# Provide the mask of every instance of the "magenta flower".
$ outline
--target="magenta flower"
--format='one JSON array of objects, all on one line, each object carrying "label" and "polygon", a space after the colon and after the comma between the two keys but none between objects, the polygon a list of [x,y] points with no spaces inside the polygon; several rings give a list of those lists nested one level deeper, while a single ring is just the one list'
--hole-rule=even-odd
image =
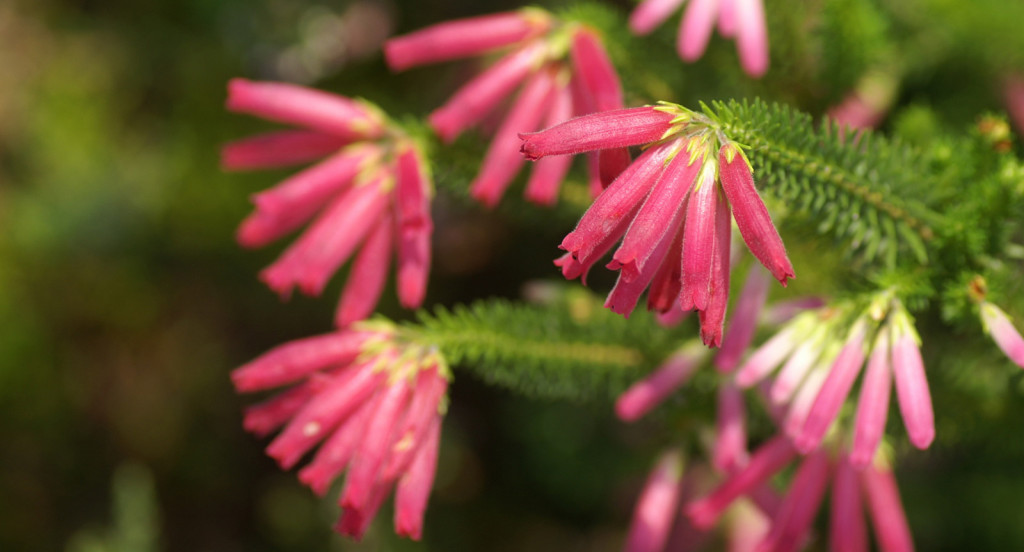
[{"label": "magenta flower", "polygon": [[980,307],[982,321],[985,328],[999,347],[1008,358],[1019,366],[1024,367],[1024,339],[1014,326],[1007,315],[999,307],[985,300]]},{"label": "magenta flower", "polygon": [[1016,126],[1019,133],[1024,133],[1024,75],[1016,74],[1007,78],[1003,86],[1003,96],[1010,118]]},{"label": "magenta flower", "polygon": [[[717,19],[719,33],[726,38],[735,37],[741,65],[748,75],[756,78],[761,76],[767,71],[769,63],[767,31],[762,0],[690,0],[682,19],[678,37],[677,50],[682,59],[689,62],[699,59],[704,53]],[[633,11],[629,20],[630,29],[637,35],[648,34],[665,21],[686,0],[643,0]]]},{"label": "magenta flower", "polygon": [[227,109],[256,115],[275,121],[300,125],[307,129],[277,132],[228,144],[223,151],[223,165],[229,169],[265,168],[305,162],[327,156],[323,161],[252,197],[256,210],[241,223],[237,238],[242,246],[259,248],[311,222],[306,230],[274,263],[261,272],[261,279],[284,297],[295,287],[309,295],[319,295],[330,278],[350,257],[354,257],[348,281],[342,293],[335,320],[340,328],[371,315],[383,291],[392,257],[397,257],[397,291],[402,306],[415,309],[423,302],[429,269],[431,224],[430,212],[431,180],[420,149],[369,104],[297,86],[235,79],[229,83]]},{"label": "magenta flower", "polygon": [[652,144],[593,203],[560,247],[569,253],[556,261],[567,278],[581,277],[622,238],[608,268],[621,270],[619,278],[605,305],[618,313],[629,316],[641,295],[649,287],[648,307],[666,313],[677,303],[682,310],[698,310],[704,344],[715,347],[721,342],[729,289],[730,234],[733,219],[753,255],[784,285],[794,274],[783,244],[755,188],[751,168],[737,145],[723,139],[710,119],[670,103],[659,106],[609,111],[580,117],[545,130],[521,135],[523,154],[529,159],[646,144]]},{"label": "magenta flower", "polygon": [[391,488],[395,488],[395,529],[398,534],[419,540],[422,528],[422,521],[436,465],[445,394],[450,377],[443,359],[436,352],[397,341],[389,323],[357,324],[351,330],[290,342],[267,353],[233,372],[232,378],[239,392],[260,391],[294,383],[290,389],[245,411],[245,428],[261,436],[282,428],[266,450],[285,469],[290,469],[310,450],[320,445],[312,460],[298,472],[299,479],[322,496],[336,477],[347,468],[346,481],[339,501],[343,514],[336,527],[341,534],[361,538]]},{"label": "magenta flower", "polygon": [[[494,136],[478,174],[470,186],[470,194],[488,206],[496,205],[522,168],[523,158],[517,154],[518,134],[557,124],[574,116],[624,107],[621,84],[598,35],[580,24],[561,21],[543,10],[528,8],[512,12],[471,18],[435,25],[419,31],[391,39],[385,44],[385,57],[393,70],[508,50],[500,59],[454,93],[448,101],[429,115],[429,123],[444,142],[451,142],[465,130],[480,123],[497,109],[504,99],[519,91]],[[552,159],[534,167],[526,187],[526,199],[549,206],[555,201],[560,184],[569,168],[569,159]],[[592,187],[597,193],[613,180],[630,162],[629,152],[620,146],[594,158],[592,165]]]},{"label": "magenta flower", "polygon": [[677,504],[680,497],[680,485],[684,463],[682,453],[678,450],[672,449],[662,454],[649,477],[634,509],[633,517],[624,549],[627,552],[660,552],[667,542],[676,514]]}]

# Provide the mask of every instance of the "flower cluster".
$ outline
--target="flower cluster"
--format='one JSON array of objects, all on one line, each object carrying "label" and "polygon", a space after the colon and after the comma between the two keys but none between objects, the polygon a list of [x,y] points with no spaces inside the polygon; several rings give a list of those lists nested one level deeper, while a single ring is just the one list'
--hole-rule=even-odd
[{"label": "flower cluster", "polygon": [[359,248],[337,310],[336,324],[342,328],[372,313],[385,285],[392,255],[397,255],[397,289],[400,302],[408,308],[418,307],[424,299],[429,269],[431,232],[430,197],[433,191],[428,169],[417,145],[370,104],[290,84],[255,82],[235,78],[228,85],[227,109],[301,127],[252,137],[226,145],[223,150],[223,167],[234,170],[269,168],[312,161],[324,157],[321,162],[252,197],[256,210],[240,225],[237,238],[244,247],[261,247],[295,230],[313,218],[307,230],[277,260],[260,274],[270,288],[287,297],[295,286],[308,295],[319,295],[332,275]]},{"label": "flower cluster", "polygon": [[343,513],[336,527],[340,533],[361,538],[392,487],[395,487],[395,530],[399,535],[420,539],[423,517],[436,466],[446,390],[450,376],[443,358],[434,350],[398,340],[392,325],[377,322],[356,324],[349,330],[293,341],[272,350],[232,372],[232,379],[238,392],[253,392],[294,384],[287,391],[245,410],[244,428],[261,436],[282,428],[266,450],[285,469],[291,469],[309,450],[321,444],[310,462],[299,471],[298,478],[320,496],[327,491],[332,481],[347,467],[346,481],[339,500]]},{"label": "flower cluster", "polygon": [[537,133],[523,134],[522,153],[529,159],[646,144],[650,146],[593,203],[561,245],[568,253],[555,262],[567,278],[583,277],[622,238],[608,268],[621,269],[618,280],[605,305],[617,313],[629,315],[648,286],[648,309],[666,313],[677,304],[680,309],[699,311],[702,340],[709,346],[720,345],[729,292],[731,232],[733,218],[750,251],[784,286],[794,273],[783,244],[754,185],[752,169],[739,145],[725,138],[710,118],[673,104],[662,105],[610,111],[580,117]]},{"label": "flower cluster", "polygon": [[842,305],[810,311],[799,315],[750,355],[735,375],[735,382],[742,388],[752,387],[782,365],[775,377],[766,385],[768,402],[775,407],[788,406],[782,428],[801,452],[807,453],[818,447],[837,418],[866,360],[867,368],[862,383],[854,424],[851,460],[856,466],[865,466],[873,459],[883,436],[892,385],[895,381],[897,399],[909,439],[914,446],[923,449],[930,445],[935,435],[932,404],[919,347],[920,340],[909,315],[899,300],[886,293],[881,293],[865,313],[859,314],[853,305]]},{"label": "flower cluster", "polygon": [[[762,0],[691,0],[681,21],[677,45],[679,56],[686,61],[695,61],[702,56],[710,39],[711,33],[717,19],[719,33],[726,38],[735,37],[741,65],[745,72],[752,77],[760,77],[767,71],[769,63],[767,33]],[[629,26],[634,33],[641,35],[648,34],[666,20],[686,0],[643,0],[633,11],[629,20]]]},{"label": "flower cluster", "polygon": [[[480,170],[471,185],[471,194],[486,205],[495,206],[524,164],[518,153],[518,134],[552,126],[574,116],[623,107],[622,86],[598,35],[592,30],[578,23],[562,21],[541,9],[528,8],[517,11],[446,22],[389,40],[385,45],[386,60],[393,70],[402,70],[426,64],[480,55],[499,50],[509,50],[498,61],[464,85],[442,106],[428,116],[429,123],[444,142],[451,142],[466,129],[479,124],[521,85],[521,89],[495,133]],[[526,186],[526,198],[539,204],[554,204],[561,183],[569,168],[570,158],[549,159],[534,168]],[[628,151],[620,147],[591,158],[591,188],[597,193],[622,171],[630,161]]]}]

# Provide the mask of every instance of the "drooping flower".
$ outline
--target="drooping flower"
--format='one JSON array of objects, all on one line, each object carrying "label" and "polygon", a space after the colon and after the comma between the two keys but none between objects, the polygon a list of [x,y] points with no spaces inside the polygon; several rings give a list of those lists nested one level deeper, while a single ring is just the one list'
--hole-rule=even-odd
[{"label": "drooping flower", "polygon": [[684,462],[681,450],[671,449],[662,454],[651,472],[634,509],[633,517],[624,549],[627,552],[660,552],[666,544],[676,516],[677,505],[680,497],[680,483],[683,472]]},{"label": "drooping flower", "polygon": [[[623,107],[622,86],[597,33],[579,23],[563,21],[540,9],[526,8],[517,11],[470,18],[438,24],[388,41],[385,45],[385,57],[392,70],[404,70],[416,66],[503,51],[503,57],[455,92],[447,102],[428,116],[430,124],[443,141],[450,142],[467,129],[478,124],[495,111],[503,100],[520,90],[494,135],[479,172],[471,185],[470,193],[486,205],[495,206],[523,166],[523,158],[517,154],[518,134],[552,126],[574,116]],[[560,184],[569,168],[570,159],[551,159],[535,166],[526,187],[526,198],[544,206],[555,202]],[[592,188],[596,194],[615,178],[630,162],[628,151],[618,147],[592,162]]]},{"label": "drooping flower", "polygon": [[310,450],[320,445],[310,462],[299,471],[298,478],[321,496],[344,469],[348,471],[339,502],[343,513],[336,527],[340,533],[358,538],[363,535],[391,488],[395,488],[395,529],[398,534],[418,540],[436,465],[445,396],[450,375],[443,358],[432,349],[398,340],[390,323],[358,323],[349,330],[294,341],[278,347],[232,372],[232,379],[238,392],[256,392],[291,384],[289,390],[245,410],[244,427],[260,436],[281,429],[266,450],[285,469],[291,469]]},{"label": "drooping flower", "polygon": [[[803,458],[796,470],[785,497],[771,515],[770,528],[754,549],[761,551],[795,551],[801,549],[810,536],[810,527],[816,516],[831,477],[830,549],[837,551],[867,551],[868,547],[864,510],[865,500],[880,550],[913,551],[910,532],[888,461],[881,455],[863,468],[855,468],[844,449],[834,457],[828,448],[818,448]],[[784,436],[779,436],[769,441],[754,453],[747,467],[732,474],[716,488],[704,497],[690,502],[684,507],[697,527],[711,528],[738,498],[751,493],[771,476],[785,468],[797,455]]]},{"label": "drooping flower", "polygon": [[909,439],[916,448],[927,449],[934,437],[934,423],[930,395],[919,348],[919,339],[909,315],[901,302],[886,292],[879,295],[868,310],[869,314],[858,315],[850,304],[806,312],[796,317],[751,355],[736,373],[735,382],[742,388],[754,386],[783,364],[769,386],[768,399],[776,406],[789,405],[783,428],[800,451],[805,453],[817,448],[835,422],[869,353],[868,369],[863,381],[854,424],[852,462],[861,468],[872,459],[881,440],[887,415],[890,389],[895,380],[898,401]]},{"label": "drooping flower", "polygon": [[979,307],[983,324],[985,328],[999,347],[1008,358],[1019,366],[1024,368],[1024,339],[1012,323],[1007,315],[997,306],[984,300]]},{"label": "drooping flower", "polygon": [[635,307],[640,296],[648,287],[648,308],[667,313],[676,303],[684,310],[697,310],[700,316],[702,338],[706,345],[717,346],[721,341],[728,297],[732,219],[751,252],[783,285],[794,273],[782,242],[754,186],[752,170],[739,146],[723,137],[710,118],[670,103],[656,107],[652,106],[604,112],[577,118],[540,132],[522,134],[522,153],[529,159],[646,144],[650,146],[595,201],[560,246],[569,252],[555,262],[567,278],[585,277],[590,268],[622,238],[608,268],[620,270],[620,276],[605,305],[616,312],[627,316]]},{"label": "drooping flower", "polygon": [[696,344],[690,344],[681,348],[644,379],[634,384],[617,399],[615,409],[619,418],[625,421],[635,421],[659,404],[688,381],[700,365],[706,354],[706,349]]},{"label": "drooping flower", "polygon": [[335,323],[341,328],[371,315],[384,288],[392,257],[397,259],[397,292],[402,305],[411,309],[423,303],[429,269],[431,224],[430,203],[432,185],[425,160],[417,145],[370,104],[290,84],[257,82],[234,78],[228,85],[227,109],[304,127],[300,130],[279,131],[227,144],[223,150],[223,166],[232,170],[274,167],[325,159],[251,198],[257,209],[240,224],[237,237],[242,246],[259,248],[290,233],[312,220],[305,232],[271,265],[261,273],[261,279],[284,297],[295,287],[310,295],[319,295],[333,274],[352,256],[356,255],[336,313]]},{"label": "drooping flower", "polygon": [[[762,0],[690,0],[681,21],[677,44],[677,50],[680,57],[687,62],[695,61],[703,55],[717,19],[719,33],[726,38],[736,38],[737,50],[742,68],[751,77],[760,77],[767,71],[769,63],[767,31]],[[665,21],[686,0],[643,0],[633,11],[629,20],[630,29],[637,35],[648,34]]]}]

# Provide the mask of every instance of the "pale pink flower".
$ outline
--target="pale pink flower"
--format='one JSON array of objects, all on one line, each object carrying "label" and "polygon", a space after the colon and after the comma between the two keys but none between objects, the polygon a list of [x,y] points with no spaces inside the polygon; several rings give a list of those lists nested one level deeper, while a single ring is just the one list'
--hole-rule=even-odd
[{"label": "pale pink flower", "polygon": [[858,473],[851,462],[849,456],[842,454],[838,460],[835,471],[831,495],[830,529],[829,540],[831,552],[868,552],[868,539],[862,504],[860,479]]},{"label": "pale pink flower", "polygon": [[770,477],[787,465],[798,454],[786,436],[779,435],[766,442],[751,455],[748,463],[739,470],[729,475],[716,489],[706,496],[687,505],[686,512],[698,528],[709,528],[714,525],[728,507],[738,497],[753,492]]},{"label": "pale pink flower", "polygon": [[879,460],[860,472],[860,480],[868,506],[868,510],[880,550],[888,552],[913,552],[914,548],[912,537],[896,483],[889,464]]},{"label": "pale pink flower", "polygon": [[649,287],[648,307],[667,313],[678,303],[680,310],[698,310],[703,341],[710,347],[721,343],[729,289],[731,219],[735,220],[749,248],[783,285],[794,274],[782,243],[753,184],[752,170],[737,145],[728,142],[718,147],[720,136],[708,137],[710,121],[679,106],[667,105],[608,111],[574,119],[537,133],[522,134],[522,153],[529,159],[653,143],[594,202],[560,246],[569,253],[556,261],[567,278],[584,277],[590,268],[622,239],[608,267],[622,272],[605,305],[624,316],[633,311],[641,293]]},{"label": "pale pink flower", "polygon": [[934,417],[931,399],[919,346],[919,338],[907,316],[901,312],[897,321],[893,324],[892,347],[892,368],[899,407],[909,439],[914,446],[920,449],[928,448],[935,436]]},{"label": "pale pink flower", "polygon": [[[592,30],[578,23],[561,21],[539,9],[530,8],[517,11],[444,23],[389,40],[385,47],[386,58],[392,69],[399,70],[418,65],[483,54],[494,50],[509,49],[500,59],[464,85],[442,106],[431,113],[427,119],[444,142],[451,142],[467,129],[482,122],[496,111],[503,100],[521,90],[494,136],[479,174],[472,183],[470,194],[488,206],[495,206],[521,170],[522,158],[515,154],[518,134],[537,130],[541,125],[552,126],[573,116],[623,107],[622,87],[599,36]],[[543,205],[552,205],[569,166],[569,160],[550,160],[535,167],[527,185],[526,198]],[[595,195],[612,181],[630,162],[629,150],[619,147],[593,159],[591,170]]]},{"label": "pale pink flower", "polygon": [[808,535],[810,526],[821,502],[827,487],[831,466],[828,452],[823,449],[818,449],[805,457],[798,468],[788,491],[779,510],[774,517],[768,534],[756,550],[764,552],[795,552],[801,548]]},{"label": "pale pink flower", "polygon": [[[769,64],[767,31],[762,0],[690,0],[681,21],[677,47],[680,57],[689,62],[699,59],[704,53],[717,19],[719,33],[726,38],[736,38],[741,65],[747,74],[756,78],[765,74]],[[634,10],[629,19],[630,29],[636,34],[643,35],[651,32],[668,18],[686,0],[643,0]]]},{"label": "pale pink flower", "polygon": [[1024,340],[1019,332],[1013,325],[1008,316],[998,306],[986,301],[981,304],[980,311],[983,324],[985,328],[999,347],[1008,358],[1019,366],[1024,367]]},{"label": "pale pink flower", "polygon": [[890,399],[892,380],[890,342],[890,331],[884,330],[879,332],[872,350],[863,382],[857,407],[850,460],[851,464],[860,468],[869,465],[873,459],[884,434]]},{"label": "pale pink flower", "polygon": [[239,391],[260,391],[298,381],[291,389],[246,411],[244,427],[261,435],[284,426],[267,448],[268,454],[289,470],[310,450],[320,445],[315,455],[299,473],[299,479],[319,494],[324,494],[334,479],[347,468],[347,476],[340,500],[342,516],[335,528],[341,533],[361,538],[392,486],[396,488],[395,530],[401,535],[418,539],[436,464],[440,426],[449,375],[443,359],[430,348],[394,341],[394,327],[386,323],[358,324],[351,330],[297,341],[279,347],[233,372],[232,377]]},{"label": "pale pink flower", "polygon": [[718,390],[716,417],[716,432],[715,439],[712,449],[712,463],[716,469],[724,473],[732,473],[743,467],[749,461],[745,420],[746,414],[743,392],[732,383],[721,383]]},{"label": "pale pink flower", "polygon": [[1024,134],[1024,76],[1017,74],[1007,78],[1003,86],[1003,96],[1010,118],[1016,126],[1019,134]]},{"label": "pale pink flower", "polygon": [[261,247],[309,223],[307,230],[259,277],[285,298],[295,286],[308,295],[319,295],[331,277],[349,258],[355,258],[336,313],[335,322],[340,328],[371,315],[382,293],[393,256],[397,261],[397,288],[401,305],[415,309],[423,302],[429,265],[431,225],[429,208],[432,189],[429,172],[417,146],[370,104],[292,85],[234,80],[229,84],[228,109],[304,126],[310,130],[285,131],[229,144],[224,149],[224,166],[231,169],[260,168],[304,162],[326,155],[325,160],[252,197],[256,210],[240,224],[237,239],[244,247]]},{"label": "pale pink flower", "polygon": [[673,448],[662,454],[649,476],[635,507],[629,532],[624,549],[627,552],[660,552],[667,542],[675,515],[679,498],[684,461],[681,451]]},{"label": "pale pink flower", "polygon": [[688,381],[700,365],[706,353],[704,348],[692,345],[684,347],[670,357],[660,366],[644,379],[634,384],[620,395],[615,405],[616,414],[624,421],[633,421],[641,417],[663,401]]},{"label": "pale pink flower", "polygon": [[737,367],[743,354],[750,345],[754,337],[761,311],[766,303],[770,280],[768,273],[761,267],[756,265],[751,267],[737,303],[732,319],[722,341],[721,348],[714,358],[714,363],[721,373],[729,373]]}]

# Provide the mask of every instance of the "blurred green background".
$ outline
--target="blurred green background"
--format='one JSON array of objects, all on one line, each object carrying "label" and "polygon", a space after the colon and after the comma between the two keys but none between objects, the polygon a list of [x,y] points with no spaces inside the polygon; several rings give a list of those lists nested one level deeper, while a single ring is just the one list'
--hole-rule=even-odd
[{"label": "blurred green background", "polygon": [[[515,7],[515,2],[324,0],[3,0],[0,11],[0,550],[134,551],[393,550],[618,550],[622,543],[632,504],[655,452],[665,442],[656,422],[628,428],[612,419],[608,405],[573,406],[518,399],[463,376],[456,383],[423,544],[393,538],[386,509],[361,545],[333,536],[334,501],[317,499],[262,454],[264,443],[242,432],[239,412],[252,399],[236,397],[227,378],[230,369],[289,339],[324,332],[330,325],[338,281],[319,300],[297,297],[284,305],[255,278],[281,247],[243,252],[233,242],[234,227],[248,211],[247,195],[277,181],[287,172],[228,175],[218,169],[219,144],[269,127],[262,122],[224,112],[225,83],[234,76],[315,84],[341,93],[368,97],[401,114],[418,114],[442,101],[467,68],[444,66],[442,80],[429,70],[393,77],[379,57],[379,43],[389,35],[446,19]],[[1019,377],[1010,383],[1009,405],[967,419],[1003,430],[999,446],[976,442],[934,450],[901,467],[901,486],[920,550],[1024,550],[1024,489],[1019,414],[1023,414]],[[553,276],[549,262],[564,228],[521,229],[459,201],[439,200],[438,254],[429,301],[448,303],[486,295],[515,295],[524,279]],[[909,72],[901,105],[935,105],[957,129],[985,109],[1000,110],[998,93],[973,79],[954,79],[950,72]],[[826,104],[832,92],[794,89],[779,94],[812,109]],[[735,64],[730,45],[716,39],[708,58]],[[789,60],[778,78],[779,87],[800,77],[799,60]],[[401,317],[389,292],[381,305],[387,314]],[[791,16],[774,15],[773,29],[796,24]],[[799,39],[773,47],[800,54]]]}]

